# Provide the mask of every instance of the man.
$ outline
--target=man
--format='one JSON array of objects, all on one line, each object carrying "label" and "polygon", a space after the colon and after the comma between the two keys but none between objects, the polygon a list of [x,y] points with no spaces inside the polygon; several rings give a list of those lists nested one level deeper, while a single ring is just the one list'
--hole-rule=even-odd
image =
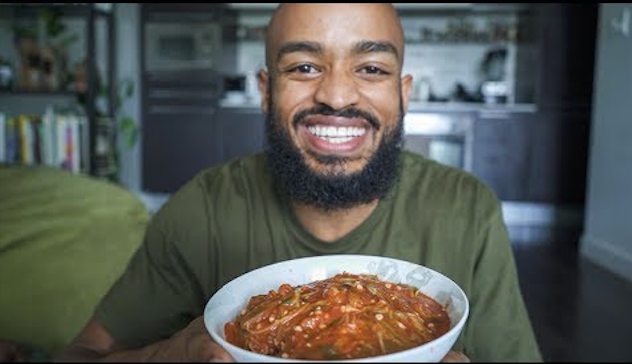
[{"label": "man", "polygon": [[313,255],[348,253],[389,256],[424,264],[449,276],[463,288],[472,303],[469,320],[453,350],[444,360],[541,360],[518,286],[515,267],[497,199],[487,187],[468,174],[401,151],[404,113],[407,107],[411,76],[401,77],[404,46],[402,29],[393,6],[382,4],[286,4],[277,9],[269,26],[266,41],[267,72],[260,71],[259,82],[268,140],[267,153],[233,160],[225,165],[203,171],[176,193],[151,221],[144,242],[124,274],[103,299],[90,322],[62,354],[60,359],[157,360],[230,360],[229,356],[208,336],[201,317],[206,302],[218,288],[236,276],[260,266],[287,259]]}]

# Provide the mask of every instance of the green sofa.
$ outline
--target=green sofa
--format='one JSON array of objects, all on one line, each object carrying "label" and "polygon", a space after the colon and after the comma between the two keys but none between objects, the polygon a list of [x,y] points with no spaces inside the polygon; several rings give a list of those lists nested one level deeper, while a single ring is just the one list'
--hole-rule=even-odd
[{"label": "green sofa", "polygon": [[91,315],[96,304],[122,272],[130,258],[141,242],[149,216],[142,202],[123,188],[111,183],[85,176],[80,176],[50,168],[0,165],[0,340],[8,340],[39,348],[50,359],[76,335]]}]

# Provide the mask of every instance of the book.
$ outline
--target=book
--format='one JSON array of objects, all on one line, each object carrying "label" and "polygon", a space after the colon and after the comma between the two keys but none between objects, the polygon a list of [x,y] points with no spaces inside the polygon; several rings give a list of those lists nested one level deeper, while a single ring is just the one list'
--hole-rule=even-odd
[{"label": "book", "polygon": [[66,116],[61,114],[56,116],[56,131],[55,135],[56,143],[56,156],[55,163],[56,167],[65,169],[66,163],[66,131],[65,133],[66,125]]},{"label": "book", "polygon": [[80,173],[80,154],[80,141],[79,122],[79,118],[75,115],[71,115],[71,128],[70,126],[71,134],[71,163],[71,171],[74,173]]},{"label": "book", "polygon": [[16,126],[16,122],[14,118],[8,118],[7,120],[5,142],[6,140],[5,147],[5,159],[7,163],[14,163],[18,161],[17,155],[18,147],[17,135]]},{"label": "book", "polygon": [[87,119],[84,115],[64,112],[58,113],[53,107],[49,107],[43,115],[30,115],[22,114],[10,119],[5,113],[0,113],[0,162],[7,163],[18,163],[26,165],[43,165],[66,170],[73,173],[81,173],[89,171],[89,165],[87,125]]},{"label": "book", "polygon": [[17,161],[25,165],[29,165],[33,164],[32,142],[32,138],[31,123],[28,115],[19,115],[17,121],[17,129],[18,151],[18,157]]},{"label": "book", "polygon": [[6,116],[5,114],[0,112],[0,163],[6,162]]},{"label": "book", "polygon": [[55,115],[53,110],[50,106],[46,111],[42,118],[40,126],[40,149],[42,152],[42,163],[47,166],[54,167],[55,165],[55,145],[53,135],[54,135],[55,121]]}]

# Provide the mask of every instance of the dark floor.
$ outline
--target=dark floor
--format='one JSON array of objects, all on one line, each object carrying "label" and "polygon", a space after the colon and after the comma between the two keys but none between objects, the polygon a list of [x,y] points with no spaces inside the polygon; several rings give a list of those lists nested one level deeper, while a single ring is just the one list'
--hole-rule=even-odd
[{"label": "dark floor", "polygon": [[539,345],[545,361],[592,361],[596,362],[613,361],[632,361],[632,283],[583,258],[578,252],[577,239],[554,238],[547,242],[513,244],[521,287]]}]

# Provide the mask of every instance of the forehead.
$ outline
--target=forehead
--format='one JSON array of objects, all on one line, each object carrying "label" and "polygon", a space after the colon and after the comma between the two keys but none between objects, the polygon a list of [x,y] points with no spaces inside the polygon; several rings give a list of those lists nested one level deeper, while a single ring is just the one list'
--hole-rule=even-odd
[{"label": "forehead", "polygon": [[318,42],[325,48],[329,47],[344,48],[352,46],[360,41],[382,41],[394,43],[400,55],[403,42],[399,20],[395,12],[391,7],[383,4],[285,4],[279,9],[270,26],[269,47],[275,49],[280,45],[287,42],[300,41]]}]

